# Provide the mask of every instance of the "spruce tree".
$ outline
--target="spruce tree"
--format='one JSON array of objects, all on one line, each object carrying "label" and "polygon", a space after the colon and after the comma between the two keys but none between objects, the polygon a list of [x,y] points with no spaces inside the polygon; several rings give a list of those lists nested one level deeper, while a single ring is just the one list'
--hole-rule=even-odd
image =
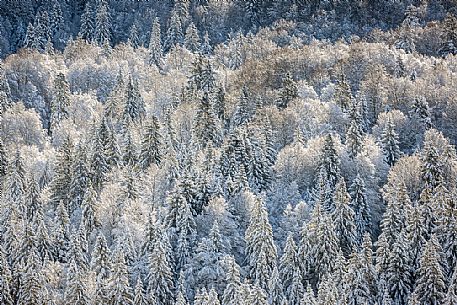
[{"label": "spruce tree", "polygon": [[135,49],[139,47],[141,45],[139,37],[138,29],[136,23],[134,22],[130,29],[130,34],[128,40],[129,45],[133,48]]},{"label": "spruce tree", "polygon": [[344,178],[340,178],[336,186],[334,197],[333,201],[335,208],[331,214],[331,217],[334,224],[335,230],[336,235],[339,241],[339,245],[342,251],[347,255],[352,251],[352,249],[356,243],[356,237],[355,214],[350,204],[350,197],[347,191],[345,182]]},{"label": "spruce tree", "polygon": [[6,258],[5,250],[4,250],[3,246],[0,246],[0,291],[2,292],[0,295],[0,303],[6,305],[13,305],[12,286],[11,288],[12,282],[12,276],[10,268]]},{"label": "spruce tree", "polygon": [[70,304],[87,305],[91,304],[91,300],[88,294],[88,289],[86,281],[84,274],[81,269],[79,269],[76,262],[72,260],[69,267],[67,275],[67,282],[64,294],[65,303]]},{"label": "spruce tree", "polygon": [[51,194],[51,201],[54,205],[58,205],[62,201],[66,207],[69,205],[70,198],[69,197],[72,178],[72,171],[71,167],[73,159],[73,151],[74,147],[71,138],[67,136],[61,146],[58,153],[56,162],[55,167],[55,172],[50,186]]},{"label": "spruce tree", "polygon": [[241,300],[241,295],[240,291],[241,287],[240,276],[240,268],[236,262],[233,256],[228,256],[225,258],[226,272],[226,280],[225,278],[227,284],[222,297],[222,305],[231,305],[240,304]]},{"label": "spruce tree", "polygon": [[50,131],[54,130],[59,124],[62,120],[68,118],[68,108],[70,105],[70,94],[69,85],[65,78],[65,75],[62,73],[58,73],[54,80],[53,93],[53,98],[51,102],[50,113]]},{"label": "spruce tree", "polygon": [[298,260],[297,249],[292,233],[289,233],[287,237],[286,242],[284,248],[283,254],[280,259],[279,264],[279,269],[281,280],[282,285],[283,285],[286,297],[290,298],[290,288],[292,284],[294,273],[298,268]]},{"label": "spruce tree", "polygon": [[296,83],[293,79],[290,73],[288,71],[284,77],[282,83],[282,88],[280,94],[280,96],[277,102],[277,105],[279,109],[283,109],[287,108],[288,104],[292,101],[298,97],[298,89]]},{"label": "spruce tree", "polygon": [[102,280],[107,280],[111,275],[112,264],[111,260],[111,256],[109,248],[108,248],[106,240],[102,232],[99,232],[97,236],[93,250],[91,256],[90,269],[94,272],[98,282]]},{"label": "spruce tree", "polygon": [[174,297],[174,288],[171,267],[167,257],[166,248],[164,242],[166,237],[162,237],[154,248],[152,253],[150,254],[148,267],[149,271],[147,278],[148,286],[147,291],[149,300],[157,302],[151,304],[164,305],[172,305]]},{"label": "spruce tree", "polygon": [[200,39],[197,28],[193,22],[191,22],[187,28],[186,31],[184,39],[184,46],[190,51],[194,53],[198,52],[200,49]]},{"label": "spruce tree", "polygon": [[352,98],[352,94],[350,86],[348,82],[344,73],[342,73],[337,81],[335,91],[335,96],[334,96],[336,104],[340,106],[343,111],[348,111],[351,105]]},{"label": "spruce tree", "polygon": [[285,300],[283,284],[277,267],[275,266],[272,273],[268,283],[268,300],[270,304],[280,304]]},{"label": "spruce tree", "polygon": [[90,175],[87,162],[87,158],[86,151],[85,147],[81,144],[79,144],[76,150],[76,152],[71,169],[72,174],[69,192],[70,192],[70,211],[74,211],[76,209],[81,207],[87,188],[90,179]]},{"label": "spruce tree", "polygon": [[398,136],[395,130],[395,126],[391,119],[389,118],[383,131],[381,136],[381,140],[384,157],[385,162],[391,166],[395,164],[401,156],[401,152],[399,148],[399,143]]},{"label": "spruce tree", "polygon": [[427,243],[420,260],[420,266],[418,270],[418,276],[414,293],[421,305],[422,304],[442,304],[442,303],[446,296],[446,283],[443,271],[440,265],[440,247],[436,238],[433,236]]},{"label": "spruce tree", "polygon": [[53,238],[55,247],[54,248],[54,256],[56,260],[62,262],[66,262],[66,258],[68,257],[68,252],[70,248],[70,233],[69,229],[70,225],[70,220],[68,214],[67,209],[61,201],[56,210],[56,214],[54,220],[54,225]]},{"label": "spruce tree", "polygon": [[112,275],[108,283],[109,294],[110,304],[117,305],[133,305],[133,301],[134,297],[129,282],[127,266],[122,251],[118,245],[118,249],[115,251],[114,256],[112,268]]},{"label": "spruce tree", "polygon": [[161,162],[163,153],[162,151],[162,145],[163,141],[162,136],[160,133],[160,126],[158,120],[155,116],[152,116],[145,126],[144,132],[140,147],[140,152],[139,161],[143,169],[147,168],[152,164],[159,165]]},{"label": "spruce tree", "polygon": [[245,234],[246,244],[246,255],[248,262],[248,267],[250,278],[261,287],[268,289],[268,279],[276,264],[277,251],[273,240],[272,229],[268,219],[268,214],[264,203],[261,198],[255,198],[252,206],[250,222]]},{"label": "spruce tree", "polygon": [[151,31],[149,45],[149,65],[156,65],[157,67],[161,67],[161,63],[163,55],[162,43],[161,40],[161,28],[160,24],[159,19],[158,17],[154,18],[154,19]]},{"label": "spruce tree", "polygon": [[95,42],[97,42],[99,46],[105,47],[109,47],[111,43],[111,19],[107,0],[99,0],[97,8],[95,15],[95,21],[94,38]]},{"label": "spruce tree", "polygon": [[405,256],[406,251],[407,251],[405,238],[402,232],[397,238],[397,240],[393,243],[391,251],[388,255],[387,268],[386,272],[381,276],[384,276],[387,283],[388,289],[393,300],[395,300],[401,304],[405,304],[407,301],[411,291],[412,286],[411,279],[411,271],[409,258]]},{"label": "spruce tree", "polygon": [[350,186],[349,190],[351,197],[351,203],[350,205],[353,209],[355,214],[356,238],[357,244],[360,244],[363,236],[365,232],[371,233],[371,209],[370,205],[367,201],[366,194],[365,184],[362,178],[358,174]]},{"label": "spruce tree", "polygon": [[457,300],[457,272],[454,270],[452,274],[451,280],[450,280],[446,296],[443,301],[443,304],[445,305],[449,305],[456,304]]},{"label": "spruce tree", "polygon": [[96,12],[95,1],[87,1],[85,5],[85,8],[83,13],[81,16],[81,24],[78,36],[79,37],[86,40],[88,42],[92,42],[95,38],[95,16]]},{"label": "spruce tree", "polygon": [[336,184],[339,179],[340,173],[340,162],[339,157],[336,151],[333,136],[330,134],[328,134],[325,139],[325,142],[321,152],[321,160],[318,169],[323,174],[321,178],[323,178],[326,183],[329,183],[330,191],[333,193]]},{"label": "spruce tree", "polygon": [[123,118],[127,125],[131,122],[137,123],[141,122],[145,115],[145,106],[143,97],[141,95],[138,83],[138,81],[130,76],[127,85],[125,101],[124,109],[123,114]]},{"label": "spruce tree", "polygon": [[81,212],[81,221],[80,226],[83,230],[88,236],[99,226],[99,223],[96,215],[97,209],[97,194],[90,181],[89,181],[81,206],[82,211]]},{"label": "spruce tree", "polygon": [[164,49],[167,51],[171,50],[174,47],[183,43],[184,37],[182,30],[183,29],[182,25],[182,21],[179,16],[177,11],[173,10],[171,14],[164,44]]},{"label": "spruce tree", "polygon": [[[140,277],[138,277],[134,290],[134,294],[133,305],[147,305],[148,303],[144,290],[143,283]],[[184,304],[182,305],[187,305],[185,304]]]}]

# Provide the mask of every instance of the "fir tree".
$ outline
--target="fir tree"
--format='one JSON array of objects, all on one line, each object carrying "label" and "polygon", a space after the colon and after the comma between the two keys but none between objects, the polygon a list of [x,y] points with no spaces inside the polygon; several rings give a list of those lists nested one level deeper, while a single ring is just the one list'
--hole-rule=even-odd
[{"label": "fir tree", "polygon": [[246,231],[246,254],[248,261],[248,267],[250,278],[260,286],[267,289],[269,276],[273,270],[276,262],[277,253],[272,234],[272,228],[268,220],[268,214],[264,202],[259,198],[255,198],[252,206],[250,223]]},{"label": "fir tree", "polygon": [[55,246],[54,251],[54,256],[57,260],[61,262],[65,262],[68,256],[68,252],[70,248],[70,233],[69,229],[70,225],[70,221],[67,210],[62,201],[57,207],[54,223],[55,226],[53,234],[53,238]]},{"label": "fir tree", "polygon": [[301,301],[300,300],[300,305],[317,305],[317,302],[313,291],[311,288],[311,286],[308,286],[305,292]]},{"label": "fir tree", "polygon": [[198,106],[197,114],[196,119],[194,130],[196,136],[200,143],[201,147],[206,147],[210,142],[214,145],[218,145],[220,138],[219,132],[219,128],[218,120],[213,111],[212,104],[212,96],[207,92],[205,92]]},{"label": "fir tree", "polygon": [[352,159],[356,158],[362,150],[363,146],[363,141],[364,135],[362,123],[362,115],[361,115],[358,103],[354,102],[353,101],[351,109],[351,118],[349,126],[346,135],[346,146],[348,147],[349,155]]}]

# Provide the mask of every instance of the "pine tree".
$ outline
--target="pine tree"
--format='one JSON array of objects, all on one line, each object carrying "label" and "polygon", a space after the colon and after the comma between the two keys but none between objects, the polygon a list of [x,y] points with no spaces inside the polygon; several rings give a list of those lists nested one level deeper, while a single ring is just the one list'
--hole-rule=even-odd
[{"label": "pine tree", "polygon": [[399,142],[397,133],[395,131],[395,126],[391,119],[389,118],[383,131],[381,139],[382,146],[384,157],[385,162],[391,166],[395,164],[396,161],[400,158],[401,154],[399,147]]},{"label": "pine tree", "polygon": [[362,237],[365,232],[371,233],[371,208],[368,202],[367,202],[365,185],[363,179],[358,174],[351,185],[349,190],[351,197],[351,202],[350,206],[353,208],[355,215],[356,234],[356,238],[358,245],[362,241]]},{"label": "pine tree", "polygon": [[268,219],[268,214],[264,203],[261,198],[255,198],[252,206],[250,223],[246,231],[246,255],[248,262],[248,267],[250,278],[261,287],[267,289],[269,276],[273,270],[276,263],[277,251],[273,240],[272,229]]},{"label": "pine tree", "polygon": [[186,31],[184,40],[184,44],[186,48],[190,51],[194,53],[198,52],[200,49],[200,39],[197,28],[193,22],[191,22],[187,28]]},{"label": "pine tree", "polygon": [[278,108],[283,109],[287,108],[288,104],[292,101],[298,97],[298,89],[296,83],[293,79],[290,73],[288,71],[284,77],[279,99],[278,98],[277,104]]},{"label": "pine tree", "polygon": [[160,24],[159,19],[157,16],[154,20],[151,31],[149,45],[149,64],[152,65],[156,65],[157,67],[161,67],[161,61],[163,56],[163,52],[161,38],[161,28]]},{"label": "pine tree", "polygon": [[440,263],[440,247],[434,235],[427,243],[424,251],[420,260],[420,266],[418,270],[418,277],[414,291],[414,294],[417,298],[420,304],[442,304],[442,303],[446,296],[446,291],[445,278]]},{"label": "pine tree", "polygon": [[344,178],[340,178],[336,186],[333,202],[335,207],[334,211],[330,214],[335,227],[335,232],[337,237],[339,241],[339,245],[342,250],[346,255],[350,253],[356,242],[356,237],[355,214],[350,204],[350,197],[347,191],[345,182]]}]

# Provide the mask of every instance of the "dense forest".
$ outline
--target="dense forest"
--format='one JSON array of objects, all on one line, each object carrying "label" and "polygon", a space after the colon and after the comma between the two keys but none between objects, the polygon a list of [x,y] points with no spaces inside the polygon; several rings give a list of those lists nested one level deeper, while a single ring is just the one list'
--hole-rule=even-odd
[{"label": "dense forest", "polygon": [[157,305],[457,305],[457,19],[457,2],[453,0],[112,0],[0,0],[0,304]]}]

